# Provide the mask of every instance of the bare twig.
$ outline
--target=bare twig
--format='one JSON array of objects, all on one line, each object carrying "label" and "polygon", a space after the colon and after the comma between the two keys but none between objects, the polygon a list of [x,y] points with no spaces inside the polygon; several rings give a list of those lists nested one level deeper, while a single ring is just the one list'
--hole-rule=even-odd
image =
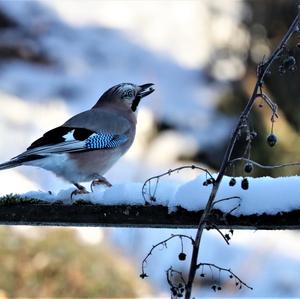
[{"label": "bare twig", "polygon": [[[149,203],[146,197],[148,195],[150,201],[155,202],[156,200],[155,196],[160,178],[165,177],[163,176],[168,176],[175,172],[178,172],[185,169],[190,169],[195,170],[193,169],[199,170],[204,172],[208,175],[211,180],[215,180],[214,179],[209,171],[205,168],[194,165],[188,165],[180,167],[173,169],[171,169],[159,175],[158,175],[151,177],[144,182],[142,189],[142,195],[146,204],[148,204]],[[151,184],[154,180],[155,186],[153,191],[151,193]],[[148,185],[148,192],[146,187]]]},{"label": "bare twig", "polygon": [[[182,272],[175,270],[171,267],[166,271],[167,280],[168,284],[169,284],[172,296],[172,298],[175,297],[173,298],[183,297],[183,294],[185,290],[186,281],[185,280]],[[179,278],[180,282],[174,283],[172,279],[175,274],[178,278]]]},{"label": "bare twig", "polygon": [[144,278],[148,276],[145,272],[145,267],[147,263],[148,258],[152,255],[153,252],[157,247],[162,246],[166,247],[168,242],[172,239],[175,238],[180,238],[182,241],[182,237],[191,241],[192,245],[194,245],[194,239],[191,237],[186,235],[180,234],[173,234],[168,238],[154,245],[153,245],[151,249],[143,260],[142,263],[142,272],[140,275],[141,278]]},{"label": "bare twig", "polygon": [[234,199],[238,199],[240,202],[241,198],[238,196],[233,196],[231,197],[223,198],[219,200],[214,201],[212,207],[213,207],[217,204],[221,202],[230,200]]},{"label": "bare twig", "polygon": [[234,211],[238,209],[241,205],[240,202],[238,205],[234,207],[229,211],[225,213],[223,214],[225,215],[223,215],[225,219],[227,215],[229,215]]},{"label": "bare twig", "polygon": [[272,165],[263,165],[257,162],[250,159],[245,158],[241,157],[237,158],[236,158],[229,161],[229,163],[233,163],[241,161],[249,162],[256,166],[260,168],[267,169],[274,169],[287,167],[300,166],[300,162],[294,162],[282,164]]},{"label": "bare twig", "polygon": [[229,240],[218,227],[216,224],[209,222],[209,225],[215,229],[222,237],[228,246],[229,244],[230,246]]},{"label": "bare twig", "polygon": [[274,117],[278,118],[277,110],[278,108],[276,104],[264,93],[263,94],[262,90],[260,86],[260,94],[259,92],[256,96],[256,99],[261,98],[264,100],[271,110],[274,116]]},{"label": "bare twig", "polygon": [[223,220],[226,224],[227,222],[226,217],[231,214],[231,213],[239,208],[241,204],[241,198],[238,196],[235,196],[231,197],[225,198],[218,200],[214,201],[212,206],[212,210],[216,204],[221,202],[233,199],[238,199],[238,204],[232,208],[232,209],[227,212],[224,212],[223,216],[222,217]]},{"label": "bare twig", "polygon": [[217,265],[210,263],[200,263],[196,265],[196,267],[197,269],[202,268],[202,270],[203,272],[203,268],[206,266],[210,268],[211,272],[213,272],[212,268],[214,268],[219,271],[223,271],[229,273],[229,275],[230,279],[235,278],[236,284],[237,287],[238,285],[241,289],[241,286],[244,286],[252,290],[253,288],[251,287],[243,281],[233,272],[229,269],[217,266]]},{"label": "bare twig", "polygon": [[277,59],[285,49],[288,41],[294,32],[298,30],[298,25],[299,19],[297,15],[290,26],[287,32],[278,46],[272,53],[269,59],[259,65],[257,69],[257,80],[252,94],[249,100],[240,116],[239,120],[233,132],[225,153],[223,159],[218,175],[213,185],[211,193],[207,202],[206,207],[199,222],[194,244],[193,249],[188,280],[186,287],[185,299],[191,299],[192,288],[197,268],[197,264],[200,244],[205,225],[206,219],[210,213],[221,182],[225,173],[226,169],[230,163],[232,153],[241,129],[247,119],[255,101],[260,93],[264,78],[275,59]]}]

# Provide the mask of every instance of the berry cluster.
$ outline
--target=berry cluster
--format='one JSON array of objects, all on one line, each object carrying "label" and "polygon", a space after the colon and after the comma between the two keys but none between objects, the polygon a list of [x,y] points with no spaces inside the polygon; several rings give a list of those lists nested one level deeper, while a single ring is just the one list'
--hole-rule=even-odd
[{"label": "berry cluster", "polygon": [[[241,187],[243,190],[247,190],[249,187],[249,182],[247,178],[243,178],[241,182]],[[234,186],[236,185],[236,179],[232,177],[229,182],[229,186],[233,187]]]}]

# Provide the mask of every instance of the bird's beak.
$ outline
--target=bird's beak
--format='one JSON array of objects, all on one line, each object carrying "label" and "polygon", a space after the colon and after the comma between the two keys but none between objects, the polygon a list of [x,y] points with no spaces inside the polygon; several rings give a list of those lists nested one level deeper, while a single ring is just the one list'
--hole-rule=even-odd
[{"label": "bird's beak", "polygon": [[155,85],[152,83],[146,83],[148,84],[144,84],[139,86],[140,90],[138,91],[137,96],[139,96],[141,98],[145,97],[152,93],[155,89],[151,86]]}]

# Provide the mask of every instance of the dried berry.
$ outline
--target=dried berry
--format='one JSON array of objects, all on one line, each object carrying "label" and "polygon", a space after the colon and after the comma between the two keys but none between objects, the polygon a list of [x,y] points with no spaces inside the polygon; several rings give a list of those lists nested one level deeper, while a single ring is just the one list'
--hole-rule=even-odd
[{"label": "dried berry", "polygon": [[175,287],[171,287],[171,289],[170,289],[173,295],[173,296],[177,296],[177,289]]},{"label": "dried berry", "polygon": [[254,131],[253,130],[250,134],[250,139],[253,140],[257,137],[257,133]]},{"label": "dried berry", "polygon": [[277,137],[273,134],[270,134],[267,138],[267,142],[270,147],[276,146],[275,145],[277,141]]},{"label": "dried berry", "polygon": [[156,201],[156,197],[152,195],[150,197],[150,201],[156,202],[154,201]]},{"label": "dried berry", "polygon": [[214,183],[214,179],[212,178],[207,179],[204,183],[203,181],[203,186],[207,186]]},{"label": "dried berry", "polygon": [[249,187],[249,183],[247,178],[243,178],[243,180],[241,182],[241,187],[243,190],[247,190]]},{"label": "dried berry", "polygon": [[229,182],[229,186],[231,186],[231,187],[235,185],[236,183],[236,179],[235,178],[231,178]]},{"label": "dried berry", "polygon": [[253,169],[253,164],[251,163],[246,163],[244,167],[244,171],[247,173],[251,173]]},{"label": "dried berry", "polygon": [[214,284],[211,288],[212,290],[216,292],[217,286],[215,285]]},{"label": "dried berry", "polygon": [[285,69],[292,70],[292,68],[296,65],[296,61],[295,57],[291,56],[287,57],[287,58],[283,60],[282,64],[284,68]]},{"label": "dried berry", "polygon": [[145,278],[149,276],[145,273],[141,273],[140,276],[140,278],[144,279]]},{"label": "dried berry", "polygon": [[180,261],[184,261],[186,258],[186,254],[183,252],[181,252],[178,256],[178,257]]},{"label": "dried berry", "polygon": [[218,291],[221,291],[222,289],[222,287],[220,285],[218,288]]},{"label": "dried berry", "polygon": [[206,274],[202,273],[201,272],[200,277],[205,277],[205,275]]},{"label": "dried berry", "polygon": [[279,73],[282,75],[286,73],[286,70],[283,65],[280,65],[278,69]]}]

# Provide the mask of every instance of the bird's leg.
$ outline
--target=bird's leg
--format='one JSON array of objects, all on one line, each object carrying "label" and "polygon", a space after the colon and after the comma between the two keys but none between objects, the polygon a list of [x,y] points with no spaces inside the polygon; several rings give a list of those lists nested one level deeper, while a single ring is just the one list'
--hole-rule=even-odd
[{"label": "bird's leg", "polygon": [[93,187],[95,187],[97,185],[104,185],[108,187],[110,187],[113,185],[104,177],[102,176],[98,178],[93,180],[91,184],[91,190],[93,193]]},{"label": "bird's leg", "polygon": [[89,193],[84,186],[83,186],[78,183],[73,183],[73,184],[77,189],[72,192],[71,195],[71,200],[73,196],[76,195],[81,194],[85,194]]}]

